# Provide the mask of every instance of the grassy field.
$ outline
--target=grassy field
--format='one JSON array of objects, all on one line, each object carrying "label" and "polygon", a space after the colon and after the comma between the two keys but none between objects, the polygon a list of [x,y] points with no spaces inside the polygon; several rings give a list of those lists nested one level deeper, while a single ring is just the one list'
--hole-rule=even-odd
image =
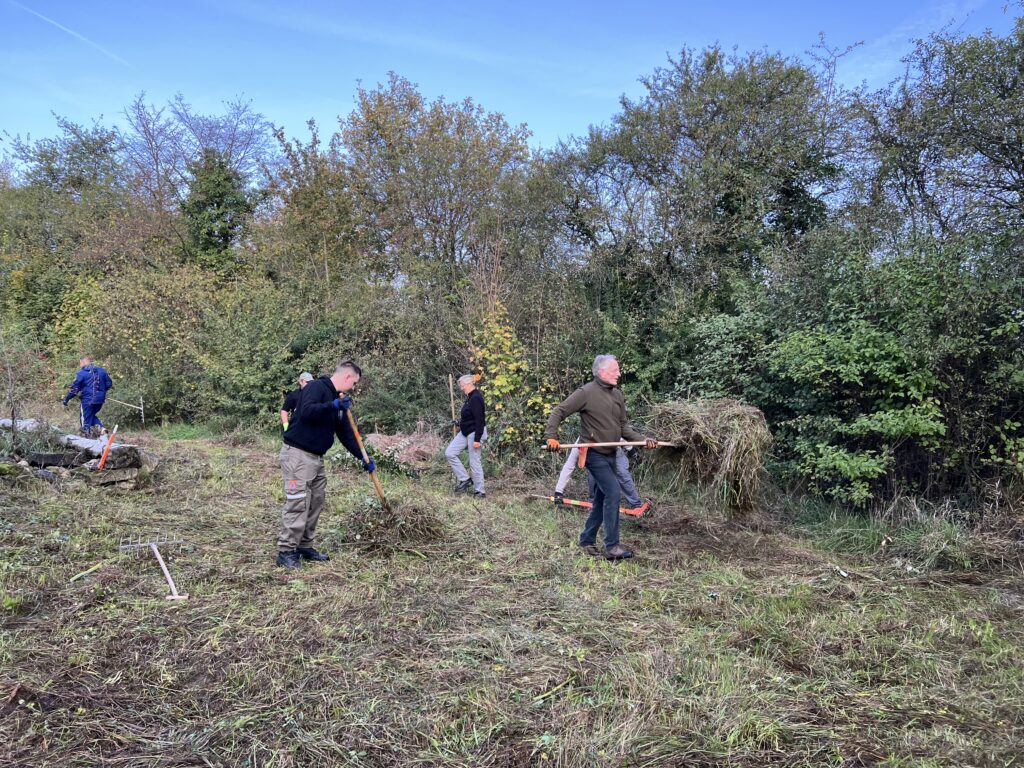
[{"label": "grassy field", "polygon": [[[354,540],[349,510],[365,503],[370,485],[347,461],[333,465],[320,543],[335,559],[288,574],[273,566],[273,544],[283,496],[273,442],[253,444],[166,431],[141,438],[163,461],[144,489],[128,492],[56,487],[40,482],[0,485],[0,764],[7,766],[713,766],[1004,766],[1021,764],[1024,730],[1024,582],[1012,563],[899,559],[854,524],[728,524],[696,506],[662,499],[654,519],[623,524],[623,540],[640,555],[617,565],[581,556],[575,545],[581,514],[524,498],[544,485],[522,477],[496,480],[484,502],[449,497],[444,474],[415,480],[384,475],[385,487],[397,498],[434,511],[446,531],[442,539],[396,551],[371,551]],[[115,556],[120,537],[160,532],[184,538],[188,545],[167,556],[186,602],[171,602],[155,561]],[[72,584],[70,577],[111,556],[110,563]]]}]

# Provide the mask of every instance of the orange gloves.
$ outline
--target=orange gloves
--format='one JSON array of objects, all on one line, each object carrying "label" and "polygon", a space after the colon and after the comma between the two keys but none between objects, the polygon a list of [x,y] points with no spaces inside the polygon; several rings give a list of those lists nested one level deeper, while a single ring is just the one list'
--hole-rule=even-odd
[{"label": "orange gloves", "polygon": [[546,449],[553,452],[559,450],[560,444],[557,439],[551,438],[546,441]]}]

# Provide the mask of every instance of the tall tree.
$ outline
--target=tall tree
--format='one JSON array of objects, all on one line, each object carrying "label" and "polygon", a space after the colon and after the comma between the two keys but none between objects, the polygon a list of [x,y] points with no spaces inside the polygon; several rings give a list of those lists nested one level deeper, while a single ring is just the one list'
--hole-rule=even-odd
[{"label": "tall tree", "polygon": [[942,34],[920,41],[907,60],[907,75],[896,87],[882,90],[861,101],[861,111],[869,125],[868,142],[878,162],[874,193],[881,203],[894,198],[905,210],[910,231],[955,238],[968,231],[994,233],[1019,231],[1024,222],[1024,18],[1019,18],[1012,32],[1002,38],[989,32],[980,36],[959,37]]},{"label": "tall tree", "polygon": [[230,166],[226,158],[216,149],[206,149],[198,160],[189,165],[191,180],[188,194],[182,206],[188,238],[189,254],[200,265],[222,272],[230,271],[239,262],[232,247],[254,210],[253,197],[246,191],[242,174]]},{"label": "tall tree", "polygon": [[466,263],[494,226],[502,182],[523,170],[528,159],[526,127],[511,128],[500,113],[488,113],[468,99],[461,102],[434,101],[428,104],[412,83],[391,73],[387,84],[370,91],[359,89],[357,109],[342,123],[343,144],[349,159],[353,186],[364,222],[381,237],[378,247],[389,256],[398,270],[407,274],[428,263],[445,267],[451,277],[458,275],[455,266]]},{"label": "tall tree", "polygon": [[792,242],[825,219],[827,195],[835,189],[839,174],[843,113],[842,94],[823,83],[822,74],[801,62],[766,53],[728,56],[717,47],[699,53],[687,50],[644,81],[647,93],[636,101],[626,99],[609,129],[593,129],[581,156],[580,206],[585,209],[603,208],[585,219],[596,241],[613,249],[612,261],[670,279],[681,278],[699,285],[720,284],[731,271],[758,280],[775,245]]}]

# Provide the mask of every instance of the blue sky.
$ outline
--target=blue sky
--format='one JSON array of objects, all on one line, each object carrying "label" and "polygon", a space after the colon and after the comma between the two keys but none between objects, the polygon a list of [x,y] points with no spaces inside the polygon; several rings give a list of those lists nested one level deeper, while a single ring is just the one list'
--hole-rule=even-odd
[{"label": "blue sky", "polygon": [[911,40],[947,25],[972,34],[988,28],[1005,35],[1022,9],[1015,1],[1005,13],[1006,0],[861,0],[855,3],[655,0],[487,3],[397,0],[389,3],[313,0],[288,3],[254,0],[152,2],[41,0],[0,0],[0,131],[40,138],[56,133],[53,112],[82,123],[101,116],[106,124],[120,122],[122,109],[142,90],[153,103],[162,104],[179,92],[200,111],[218,112],[223,101],[241,95],[291,135],[305,135],[304,121],[313,116],[327,130],[352,109],[357,85],[374,86],[392,70],[416,83],[427,97],[472,98],[489,110],[501,111],[511,123],[527,123],[533,132],[532,145],[548,147],[606,121],[617,111],[619,95],[639,96],[643,89],[638,80],[685,46],[700,48],[713,43],[799,55],[815,44],[821,31],[832,46],[864,43],[843,61],[839,76],[849,84],[881,85],[901,72],[900,58],[911,49]]}]

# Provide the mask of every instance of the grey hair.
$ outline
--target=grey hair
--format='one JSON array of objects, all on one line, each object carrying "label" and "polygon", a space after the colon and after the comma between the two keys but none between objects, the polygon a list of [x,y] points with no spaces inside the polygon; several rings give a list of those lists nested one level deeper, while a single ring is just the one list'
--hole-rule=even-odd
[{"label": "grey hair", "polygon": [[467,374],[459,377],[458,382],[459,386],[462,386],[464,384],[471,383],[475,384],[476,378],[473,374]]},{"label": "grey hair", "polygon": [[603,355],[599,355],[595,357],[592,370],[595,377],[597,377],[600,371],[605,367],[612,362],[617,362],[617,359],[614,355],[607,354]]}]

